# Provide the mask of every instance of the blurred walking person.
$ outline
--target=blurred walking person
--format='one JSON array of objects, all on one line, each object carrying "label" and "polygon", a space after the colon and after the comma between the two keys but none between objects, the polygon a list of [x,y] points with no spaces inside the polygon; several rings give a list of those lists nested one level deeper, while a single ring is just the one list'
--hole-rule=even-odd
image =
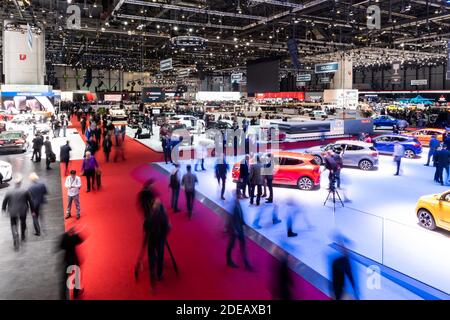
[{"label": "blurred walking person", "polygon": [[273,299],[282,300],[293,300],[293,289],[294,283],[289,266],[288,258],[287,254],[283,254],[280,261],[276,260],[273,262],[274,266],[271,267],[271,270],[275,270],[272,281],[272,295]]},{"label": "blurred walking person", "polygon": [[22,181],[22,177],[19,176],[14,180],[15,188],[7,192],[3,201],[2,206],[2,210],[5,214],[6,210],[9,213],[13,238],[14,249],[18,251],[20,246],[19,239],[18,224],[20,219],[21,238],[22,242],[26,240],[26,221],[28,210],[34,210],[31,196],[29,192],[21,187]]},{"label": "blurred walking person", "polygon": [[178,207],[179,192],[180,192],[181,183],[179,175],[179,165],[175,164],[172,172],[170,176],[169,188],[172,190],[171,193],[171,207],[175,213],[179,212],[180,211]]},{"label": "blurred walking person", "polygon": [[102,145],[103,151],[105,156],[106,162],[109,162],[109,159],[111,151],[113,144],[111,139],[111,135],[109,134],[107,134],[104,139]]},{"label": "blurred walking person", "polygon": [[273,182],[274,166],[274,162],[273,158],[271,154],[267,155],[266,163],[264,167],[264,174],[265,184],[267,187],[269,191],[269,196],[266,200],[266,203],[273,203]]},{"label": "blurred walking person", "polygon": [[236,197],[234,200],[234,205],[232,213],[228,217],[226,229],[228,233],[229,237],[226,253],[226,257],[227,265],[232,268],[238,268],[238,265],[233,262],[232,255],[232,251],[234,247],[236,240],[240,241],[239,242],[240,250],[243,261],[246,269],[250,271],[252,268],[248,260],[247,252],[246,247],[246,241],[244,231],[245,221],[244,221],[242,208],[238,199]]},{"label": "blurred walking person", "polygon": [[[60,249],[64,251],[64,255],[62,263],[62,279],[60,296],[61,300],[70,300],[70,289],[73,289],[73,296],[76,300],[84,291],[81,287],[81,277],[80,260],[77,253],[77,247],[82,244],[84,240],[82,236],[74,229],[76,228],[71,228],[70,230],[64,233],[61,239],[60,245]],[[73,279],[74,283],[68,283],[69,279]]]},{"label": "blurred walking person", "polygon": [[118,162],[116,161],[120,158],[123,162],[124,161],[126,160],[125,155],[124,140],[120,139],[118,139],[116,145],[115,144],[114,162]]},{"label": "blurred walking person", "polygon": [[187,165],[186,170],[187,168],[187,172],[183,175],[181,183],[185,190],[187,208],[189,219],[192,219],[192,215],[194,203],[195,195],[195,187],[198,182],[197,176],[191,172],[191,165]]},{"label": "blurred walking person", "polygon": [[357,300],[359,298],[358,289],[353,272],[349,256],[349,252],[345,244],[346,240],[342,236],[338,235],[336,241],[337,244],[341,246],[342,252],[339,256],[333,258],[331,265],[332,283],[332,291],[336,300],[341,300],[343,296],[346,280],[347,279],[350,283],[354,292],[354,296]]},{"label": "blurred walking person", "polygon": [[139,256],[138,263],[135,269],[135,276],[138,277],[138,269],[141,262],[144,250],[147,248],[149,266],[150,280],[153,289],[155,285],[155,280],[161,281],[163,276],[164,254],[167,238],[170,228],[169,221],[167,213],[158,196],[153,192],[151,188],[146,188],[138,197],[140,206],[145,218],[143,226],[144,230],[144,239],[141,252]]},{"label": "blurred walking person", "polygon": [[68,168],[70,160],[70,151],[72,150],[69,144],[69,141],[67,141],[65,145],[61,146],[60,151],[60,162],[64,163],[65,165],[65,172],[64,170],[66,177],[68,174]]},{"label": "blurred walking person", "polygon": [[29,178],[32,184],[28,189],[29,194],[30,193],[33,204],[33,208],[31,212],[36,236],[41,236],[41,229],[39,221],[41,217],[41,207],[46,201],[45,197],[48,193],[47,189],[45,184],[39,181],[39,176],[34,172],[30,174]]}]

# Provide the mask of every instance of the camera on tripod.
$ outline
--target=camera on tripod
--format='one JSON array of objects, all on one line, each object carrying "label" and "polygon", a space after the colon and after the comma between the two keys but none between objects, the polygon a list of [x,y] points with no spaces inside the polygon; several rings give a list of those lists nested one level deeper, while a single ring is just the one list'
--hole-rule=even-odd
[{"label": "camera on tripod", "polygon": [[336,191],[336,187],[337,179],[335,173],[336,172],[331,172],[330,176],[330,180],[329,189],[330,191],[334,192]]}]

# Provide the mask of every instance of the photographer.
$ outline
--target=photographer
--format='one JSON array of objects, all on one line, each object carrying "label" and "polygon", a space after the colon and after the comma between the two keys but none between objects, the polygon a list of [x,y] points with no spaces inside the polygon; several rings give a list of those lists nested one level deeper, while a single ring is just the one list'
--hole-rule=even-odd
[{"label": "photographer", "polygon": [[324,162],[325,170],[329,170],[329,177],[328,175],[329,181],[329,188],[327,189],[331,190],[335,187],[334,184],[336,181],[336,173],[338,170],[339,166],[334,157],[334,155],[333,151],[329,150],[328,150],[325,157],[324,158]]}]

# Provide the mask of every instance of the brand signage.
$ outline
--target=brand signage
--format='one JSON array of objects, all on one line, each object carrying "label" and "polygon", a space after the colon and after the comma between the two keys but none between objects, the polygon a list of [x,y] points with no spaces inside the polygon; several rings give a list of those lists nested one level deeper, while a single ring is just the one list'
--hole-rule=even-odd
[{"label": "brand signage", "polygon": [[181,68],[178,72],[178,77],[182,78],[189,77],[190,71],[190,69],[186,68],[182,69]]},{"label": "brand signage", "polygon": [[324,84],[325,84],[331,83],[331,78],[329,77],[323,77],[319,79],[319,83]]},{"label": "brand signage", "polygon": [[427,85],[428,84],[428,80],[426,79],[422,79],[420,80],[411,80],[411,84],[412,86],[416,86]]},{"label": "brand signage", "polygon": [[394,61],[392,64],[392,72],[391,83],[396,84],[400,83],[401,81],[400,70],[401,66],[401,62],[399,61]]},{"label": "brand signage", "polygon": [[167,71],[173,69],[173,61],[171,57],[170,59],[168,59],[160,61],[160,71]]},{"label": "brand signage", "polygon": [[297,77],[297,82],[307,82],[311,81],[311,74],[298,74]]},{"label": "brand signage", "polygon": [[146,87],[142,89],[142,101],[145,103],[160,102],[164,102],[165,100],[165,93],[163,89],[162,88],[152,87]]},{"label": "brand signage", "polygon": [[234,83],[238,83],[242,82],[243,76],[243,74],[241,73],[235,73],[231,74],[231,81],[232,85]]},{"label": "brand signage", "polygon": [[329,63],[319,64],[315,65],[315,73],[333,73],[338,71],[339,67],[339,63],[337,62],[333,62]]}]

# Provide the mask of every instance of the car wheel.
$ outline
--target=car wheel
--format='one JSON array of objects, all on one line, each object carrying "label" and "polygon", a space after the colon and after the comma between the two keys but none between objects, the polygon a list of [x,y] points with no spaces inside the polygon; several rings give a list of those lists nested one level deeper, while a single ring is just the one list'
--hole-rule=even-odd
[{"label": "car wheel", "polygon": [[434,218],[432,215],[428,210],[424,209],[420,209],[417,214],[420,226],[421,226],[427,229],[432,230],[436,229],[436,226]]},{"label": "car wheel", "polygon": [[313,180],[308,177],[302,177],[298,180],[297,185],[300,190],[311,190],[314,186]]},{"label": "car wheel", "polygon": [[414,151],[409,149],[407,149],[404,154],[405,158],[414,158],[416,155]]},{"label": "car wheel", "polygon": [[322,165],[323,161],[321,157],[317,155],[314,155],[314,159],[318,165]]},{"label": "car wheel", "polygon": [[368,171],[373,169],[373,164],[370,160],[364,159],[366,160],[361,160],[358,165],[358,166],[361,170]]}]

